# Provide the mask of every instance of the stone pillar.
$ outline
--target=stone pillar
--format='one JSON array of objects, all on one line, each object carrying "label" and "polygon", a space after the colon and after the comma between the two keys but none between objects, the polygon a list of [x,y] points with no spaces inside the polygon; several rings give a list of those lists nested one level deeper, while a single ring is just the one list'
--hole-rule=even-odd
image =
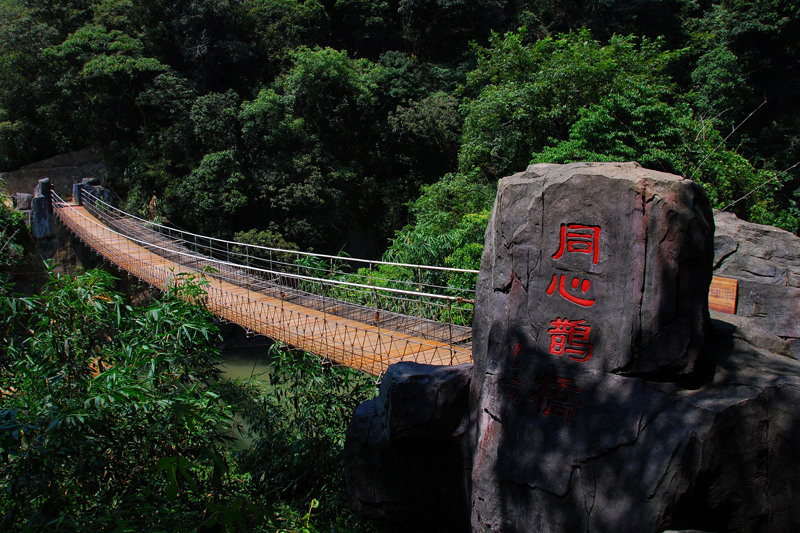
[{"label": "stone pillar", "polygon": [[72,193],[73,201],[76,205],[81,206],[83,205],[82,201],[83,201],[81,193],[83,187],[81,183],[73,183],[72,188]]},{"label": "stone pillar", "polygon": [[30,217],[31,231],[34,238],[39,239],[50,237],[53,235],[53,211],[50,182],[49,178],[39,179],[37,186],[35,187],[33,199],[31,201],[31,210]]},{"label": "stone pillar", "polygon": [[524,172],[501,180],[486,235],[473,324],[474,367],[471,396],[478,434],[473,463],[472,527],[474,531],[530,531],[533,524],[539,524],[539,531],[570,531],[581,525],[582,512],[564,512],[571,506],[555,505],[559,497],[590,501],[571,492],[578,465],[596,455],[633,442],[639,434],[641,423],[663,407],[644,393],[641,380],[625,379],[634,375],[651,379],[691,373],[701,350],[708,321],[707,298],[713,255],[713,216],[701,186],[680,177],[643,169],[636,163],[578,164],[564,165],[535,164]]}]

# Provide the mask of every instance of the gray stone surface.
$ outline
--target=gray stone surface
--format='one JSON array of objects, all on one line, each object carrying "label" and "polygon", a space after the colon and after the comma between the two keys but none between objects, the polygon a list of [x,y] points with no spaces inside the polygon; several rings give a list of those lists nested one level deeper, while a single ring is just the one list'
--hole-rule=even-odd
[{"label": "gray stone surface", "polygon": [[471,366],[438,367],[413,363],[401,363],[391,366],[383,378],[379,398],[360,405],[349,427],[345,448],[345,476],[347,483],[349,504],[354,511],[366,518],[384,520],[389,523],[388,530],[393,532],[462,531],[467,528],[469,513],[467,485],[471,451],[459,428],[466,412]]},{"label": "gray stone surface", "polygon": [[45,178],[39,180],[35,188],[33,197],[31,201],[31,207],[30,220],[32,236],[36,239],[45,239],[53,236],[55,221],[53,215],[53,211],[50,192],[50,183],[49,179]]},{"label": "gray stone surface", "polygon": [[[417,366],[390,367],[379,398],[361,406],[348,431],[345,460],[351,506],[363,516],[385,520],[389,531],[588,532],[794,532],[800,521],[800,412],[800,363],[791,357],[795,339],[784,339],[753,317],[708,313],[704,304],[712,271],[711,210],[697,187],[686,180],[647,171],[630,164],[592,165],[532,166],[527,173],[502,180],[487,232],[473,327],[474,367],[450,376],[445,369]],[[580,278],[576,287],[549,284],[563,275]],[[581,280],[591,281],[584,292]]]},{"label": "gray stone surface", "polygon": [[714,218],[716,227],[714,253],[714,274],[754,282],[780,286],[800,288],[800,238],[789,232],[773,227],[741,221],[734,214],[720,211],[714,211]]},{"label": "gray stone surface", "polygon": [[753,346],[780,355],[796,359],[797,358],[792,349],[792,343],[774,334],[759,327],[751,318],[710,311],[712,328],[721,330],[727,335],[741,339]]},{"label": "gray stone surface", "polygon": [[93,185],[88,183],[75,183],[72,187],[72,199],[79,205],[84,205],[86,201],[93,201],[84,195],[84,192],[107,203],[110,205],[114,205],[114,199],[112,193],[108,190],[97,185]]},{"label": "gray stone surface", "polygon": [[496,359],[486,357],[486,345],[495,317],[505,323],[495,325],[516,338],[505,347],[511,350],[518,341],[526,351],[550,351],[554,336],[548,334],[554,320],[586,321],[579,326],[591,328],[582,345],[592,345],[597,357],[588,354],[588,349],[566,347],[562,363],[569,366],[577,362],[586,369],[611,371],[644,372],[663,369],[690,371],[702,342],[707,318],[707,288],[710,281],[713,222],[706,198],[698,184],[672,175],[646,170],[634,163],[606,164],[579,164],[565,165],[533,165],[527,171],[501,180],[487,233],[477,292],[483,303],[475,318],[476,364],[480,372],[511,357],[510,353],[493,353]]},{"label": "gray stone surface", "polygon": [[751,318],[759,327],[766,329],[781,337],[790,338],[800,338],[800,288],[748,281],[740,281],[738,287],[738,300],[736,314],[742,316]]},{"label": "gray stone surface", "polygon": [[26,211],[31,209],[31,204],[33,197],[33,195],[29,193],[17,193],[13,196],[14,204],[15,208],[21,211]]},{"label": "gray stone surface", "polygon": [[106,166],[102,161],[103,154],[98,144],[76,152],[64,154],[30,164],[15,171],[0,173],[1,185],[8,195],[20,192],[28,193],[33,189],[39,179],[50,178],[53,189],[66,200],[71,192],[72,183],[79,182],[86,178],[94,178],[102,176],[107,172]]},{"label": "gray stone surface", "polygon": [[[580,392],[583,419],[568,424],[554,416],[526,421],[538,429],[522,456],[511,463],[504,449],[514,445],[519,422],[504,415],[514,407],[506,405],[499,419],[488,421],[476,454],[476,468],[479,460],[492,467],[481,478],[475,476],[472,531],[515,531],[564,532],[581,531],[658,532],[666,528],[743,532],[764,531],[793,531],[800,518],[795,502],[800,471],[797,464],[800,426],[793,407],[800,399],[800,365],[795,361],[752,347],[741,339],[714,332],[706,355],[710,370],[699,382],[656,382],[605,374]],[[482,455],[479,447],[493,440],[497,442],[497,456]]]},{"label": "gray stone surface", "polygon": [[738,279],[739,285],[736,314],[752,319],[754,324],[779,336],[790,340],[800,338],[800,238],[791,233],[773,227],[741,221],[733,214],[715,211],[714,216],[716,225],[714,259],[714,275]]},{"label": "gray stone surface", "polygon": [[[474,360],[470,412],[476,427],[472,478],[471,527],[473,531],[538,532],[604,531],[659,532],[666,528],[734,531],[785,530],[800,519],[788,497],[772,487],[788,489],[799,477],[790,457],[778,452],[798,445],[793,417],[780,414],[799,399],[800,367],[795,361],[754,348],[746,339],[767,346],[781,344],[767,334],[742,333],[735,324],[722,327],[699,358],[709,323],[705,303],[711,273],[713,225],[710,208],[695,183],[626,165],[593,165],[531,166],[526,173],[502,180],[487,231],[473,326]],[[581,258],[599,292],[588,292],[596,301],[593,314],[570,303],[552,306],[546,287],[552,271],[579,273]],[[600,227],[599,256],[596,266],[575,253],[573,264],[558,264],[557,228],[563,223]],[[584,318],[596,336],[560,341],[568,346],[592,345],[594,364],[554,347],[553,319]],[[788,429],[769,435],[775,414]],[[765,469],[766,463],[781,463],[780,471]]]}]

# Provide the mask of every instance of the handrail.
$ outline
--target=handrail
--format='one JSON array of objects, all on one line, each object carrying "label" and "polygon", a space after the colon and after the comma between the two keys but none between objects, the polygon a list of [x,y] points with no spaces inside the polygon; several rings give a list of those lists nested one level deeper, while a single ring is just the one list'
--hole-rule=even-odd
[{"label": "handrail", "polygon": [[[452,323],[455,312],[459,321],[471,316],[472,305],[462,308],[460,304],[473,302],[459,297],[334,280],[243,265],[193,253],[174,241],[165,241],[163,235],[136,222],[117,219],[111,214],[98,212],[98,217],[92,216],[95,206],[86,205],[88,211],[72,207],[53,191],[52,201],[57,215],[79,238],[108,260],[144,281],[162,289],[171,284],[177,272],[195,272],[204,265],[216,265],[221,269],[210,276],[218,279],[204,286],[204,300],[209,309],[222,319],[237,323],[247,329],[317,354],[324,358],[377,375],[382,374],[392,362],[407,361],[429,364],[460,364],[471,360],[471,327]],[[431,319],[427,308],[439,319]],[[414,316],[420,309],[424,316]],[[156,242],[148,240],[151,235]]]},{"label": "handrail", "polygon": [[336,256],[302,251],[267,247],[253,244],[227,240],[207,236],[169,227],[158,223],[146,220],[121,210],[105,202],[83,189],[81,193],[91,198],[94,201],[101,203],[113,210],[122,214],[127,217],[135,219],[146,225],[160,227],[172,231],[229,245],[243,246],[272,252],[294,254],[343,261],[349,261],[374,265],[384,265],[452,272],[478,274],[479,270],[444,267],[429,265],[423,265],[407,263],[398,263],[375,260],[362,259],[343,256]]},{"label": "handrail", "polygon": [[[265,274],[272,274],[286,278],[337,285],[362,289],[375,290],[397,294],[457,302],[472,303],[474,301],[458,296],[449,296],[445,294],[436,294],[424,292],[409,291],[387,287],[382,287],[375,285],[367,285],[332,279],[325,279],[278,271],[265,269],[224,261],[203,255],[196,255],[178,251],[172,248],[165,248],[154,243],[133,237],[108,228],[110,232],[142,245],[158,249],[170,254],[175,254],[194,259],[206,261],[236,268],[258,272]],[[66,207],[70,207],[54,190],[52,194]],[[78,213],[79,216],[86,218],[83,214]]]},{"label": "handrail", "polygon": [[[471,299],[453,296],[419,292],[380,286],[359,284],[338,280],[318,278],[291,273],[259,268],[221,260],[212,257],[182,252],[175,249],[167,248],[158,245],[108,228],[110,232],[130,240],[141,245],[158,249],[170,254],[176,254],[196,260],[208,261],[222,265],[261,273],[270,274],[292,279],[365,289],[404,295],[457,302],[474,303]],[[52,194],[66,207],[70,207],[54,190]],[[78,212],[78,216],[86,217]]]}]

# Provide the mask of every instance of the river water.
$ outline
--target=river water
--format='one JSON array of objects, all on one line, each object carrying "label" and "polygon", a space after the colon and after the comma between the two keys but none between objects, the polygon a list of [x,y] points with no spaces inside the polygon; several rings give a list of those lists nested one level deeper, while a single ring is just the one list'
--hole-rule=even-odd
[{"label": "river water", "polygon": [[222,377],[229,380],[236,379],[244,379],[253,376],[262,376],[270,371],[269,346],[264,344],[263,346],[258,346],[226,348],[221,351],[222,362],[218,366],[222,372]]},{"label": "river water", "polygon": [[[245,379],[254,377],[258,380],[266,380],[266,375],[271,371],[269,349],[267,344],[258,346],[223,348],[220,354],[222,361],[217,365],[221,372],[221,378],[226,380]],[[246,419],[240,419],[236,419],[240,426],[240,430],[235,431],[233,435],[236,441],[236,447],[240,449],[249,448],[254,438],[247,434],[249,428]]]}]

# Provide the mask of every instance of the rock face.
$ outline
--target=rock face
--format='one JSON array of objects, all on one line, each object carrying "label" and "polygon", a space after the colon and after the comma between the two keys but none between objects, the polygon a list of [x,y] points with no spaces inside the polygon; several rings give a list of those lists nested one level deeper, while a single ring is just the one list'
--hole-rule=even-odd
[{"label": "rock face", "polygon": [[732,214],[716,211],[715,216],[716,229],[714,256],[714,274],[739,279],[738,302],[735,314],[750,318],[756,325],[791,341],[795,348],[795,354],[800,358],[800,238],[788,232],[772,227],[741,221]]},{"label": "rock face", "polygon": [[33,195],[29,193],[17,193],[12,197],[13,203],[15,208],[21,211],[29,211],[31,208],[31,204],[33,197]]},{"label": "rock face", "polygon": [[[599,531],[658,532],[668,529],[744,532],[767,531],[792,532],[800,521],[800,512],[795,504],[800,471],[797,465],[798,419],[793,407],[800,398],[800,366],[797,362],[759,349],[728,334],[730,327],[722,320],[714,326],[704,358],[707,369],[690,381],[656,382],[607,374],[580,392],[581,413],[591,420],[579,420],[577,411],[570,425],[554,417],[536,424],[540,431],[529,442],[530,450],[515,462],[516,471],[509,468],[503,449],[513,442],[516,429],[504,415],[488,424],[489,436],[484,439],[497,442],[498,455],[482,459],[492,468],[476,469],[473,475],[472,531],[535,532]],[[483,451],[476,447],[476,468]],[[528,477],[520,481],[520,471]]]},{"label": "rock face", "polygon": [[[633,163],[614,164],[533,165],[523,173],[501,180],[488,228],[476,296],[477,306],[473,323],[474,369],[472,393],[479,437],[473,463],[473,529],[524,531],[536,523],[541,531],[558,531],[557,525],[585,523],[571,507],[578,504],[574,468],[601,454],[637,441],[642,428],[663,406],[649,399],[643,381],[624,376],[639,374],[681,375],[692,371],[703,344],[708,317],[707,302],[713,247],[713,220],[710,206],[697,183],[674,176],[645,170]],[[658,475],[638,497],[652,498]],[[555,498],[575,501],[554,509]],[[642,480],[642,469],[631,469],[632,477]]]},{"label": "rock face", "polygon": [[[462,367],[457,380],[432,379],[446,370],[399,364],[391,368],[378,399],[359,408],[347,433],[346,462],[351,506],[363,516],[387,520],[391,531],[420,531],[446,525],[452,530],[512,533],[598,531],[661,533],[666,530],[753,532],[793,531],[800,522],[800,460],[800,413],[800,363],[790,356],[789,344],[769,330],[757,328],[750,318],[708,313],[706,302],[714,257],[712,212],[700,188],[688,180],[642,169],[634,164],[533,165],[528,171],[502,180],[487,231],[473,326],[474,364],[470,378]],[[453,493],[470,495],[465,503]]]},{"label": "rock face", "polygon": [[638,372],[662,370],[691,371],[704,339],[714,223],[702,189],[694,182],[667,174],[646,170],[634,163],[614,164],[533,165],[527,171],[501,180],[488,228],[477,291],[480,304],[474,323],[475,359],[478,370],[515,358],[513,353],[488,354],[482,351],[501,309],[507,310],[502,326],[509,332],[509,351],[553,353],[568,368],[576,364],[584,370]]},{"label": "rock face", "polygon": [[20,192],[27,193],[35,186],[38,180],[46,178],[50,179],[52,188],[62,197],[67,198],[71,191],[72,184],[87,178],[95,178],[105,175],[107,169],[102,160],[103,155],[100,146],[96,145],[79,151],[61,155],[31,164],[12,172],[6,172],[0,173],[3,189],[9,194]]},{"label": "rock face", "polygon": [[458,532],[468,529],[469,495],[467,491],[471,454],[463,435],[462,421],[467,410],[467,398],[472,365],[440,367],[410,363],[391,366],[383,378],[379,398],[360,405],[349,428],[345,456],[345,472],[350,507],[362,517],[389,521],[388,531],[443,532]]},{"label": "rock face", "polygon": [[743,280],[779,286],[800,288],[800,238],[791,233],[774,227],[751,223],[740,220],[733,214],[715,210],[714,217],[716,228],[714,248],[714,274],[722,276],[727,276]]}]

